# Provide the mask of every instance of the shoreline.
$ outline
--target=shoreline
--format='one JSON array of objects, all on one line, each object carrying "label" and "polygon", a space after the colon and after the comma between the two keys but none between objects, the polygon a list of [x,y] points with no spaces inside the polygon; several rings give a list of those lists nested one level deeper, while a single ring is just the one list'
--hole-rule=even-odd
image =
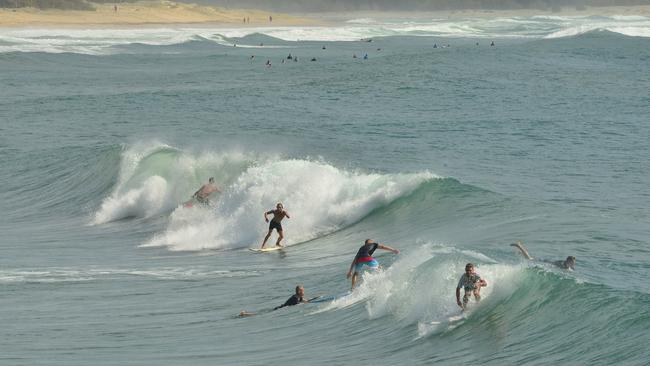
[{"label": "shoreline", "polygon": [[549,10],[524,9],[506,10],[485,10],[479,9],[409,12],[363,11],[322,13],[284,14],[252,9],[228,9],[162,0],[152,0],[117,4],[117,11],[114,4],[92,4],[97,8],[93,11],[67,10],[43,10],[32,8],[0,8],[0,28],[100,28],[104,29],[119,28],[145,28],[165,26],[210,27],[255,28],[293,26],[332,26],[349,25],[348,20],[370,18],[379,20],[408,18],[415,19],[446,20],[480,18],[500,18],[550,16],[573,16],[577,17],[592,16],[641,16],[650,17],[650,5],[626,6],[591,7],[579,10],[572,8],[554,12]]},{"label": "shoreline", "polygon": [[92,3],[96,10],[57,10],[53,9],[43,10],[32,8],[0,8],[0,28],[43,28],[48,27],[83,28],[152,27],[164,25],[187,26],[208,26],[213,25],[235,27],[292,26],[314,26],[323,24],[321,22],[305,17],[252,9],[229,9],[163,0],[154,0],[115,4],[111,3],[103,4]]}]

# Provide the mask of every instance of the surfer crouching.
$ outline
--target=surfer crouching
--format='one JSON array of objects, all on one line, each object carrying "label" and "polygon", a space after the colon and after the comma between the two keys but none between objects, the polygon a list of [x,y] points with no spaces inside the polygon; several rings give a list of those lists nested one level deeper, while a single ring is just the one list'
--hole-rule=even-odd
[{"label": "surfer crouching", "polygon": [[205,205],[209,205],[210,201],[209,202],[209,197],[212,193],[217,192],[222,192],[218,188],[214,182],[214,177],[210,177],[208,183],[204,185],[198,190],[193,194],[192,198],[196,199],[200,203]]},{"label": "surfer crouching", "polygon": [[[475,266],[471,263],[467,263],[465,267],[465,273],[461,276],[456,289],[456,298],[458,306],[464,310],[469,302],[471,294],[473,294],[476,301],[480,301],[480,288],[487,286],[487,282],[479,276],[479,274],[475,272]],[[464,294],[462,304],[460,298],[460,289],[464,288]]]}]

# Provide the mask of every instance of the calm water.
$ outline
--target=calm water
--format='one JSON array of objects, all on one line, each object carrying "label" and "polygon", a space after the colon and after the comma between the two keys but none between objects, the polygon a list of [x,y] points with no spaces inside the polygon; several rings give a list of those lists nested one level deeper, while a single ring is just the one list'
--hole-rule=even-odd
[{"label": "calm water", "polygon": [[[0,30],[0,267],[0,365],[139,365],[396,364],[546,364],[643,365],[650,357],[649,211],[650,61],[650,19],[642,17],[536,17],[475,21],[419,21],[358,19],[336,28],[246,29],[183,28],[132,30]],[[401,249],[401,255],[379,254],[384,270],[366,275],[357,291],[345,298],[267,312],[287,299],[297,284],[304,284],[307,296],[344,294],[350,285],[344,276],[355,252],[367,237]],[[458,313],[453,294],[465,263],[472,261],[489,284],[481,301],[462,321],[448,321]],[[284,222],[287,250],[257,255],[246,248],[259,246],[266,229],[262,214],[280,200],[292,216]],[[212,175],[224,192],[214,198],[215,207],[186,209],[178,206]],[[576,272],[524,261],[508,244],[521,239],[535,257],[554,260],[576,255]],[[235,317],[243,309],[261,313],[248,319]],[[290,52],[299,62],[285,59]]]}]

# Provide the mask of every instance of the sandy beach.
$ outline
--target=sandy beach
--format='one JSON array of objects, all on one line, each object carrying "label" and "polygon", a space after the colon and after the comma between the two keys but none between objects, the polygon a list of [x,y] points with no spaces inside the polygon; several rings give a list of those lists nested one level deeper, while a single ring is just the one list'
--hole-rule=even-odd
[{"label": "sandy beach", "polygon": [[[187,24],[210,23],[258,27],[268,25],[280,26],[307,25],[318,24],[314,20],[278,13],[257,10],[235,9],[228,9],[167,1],[142,1],[133,3],[127,3],[113,4],[94,4],[95,11],[57,10],[43,10],[32,8],[0,9],[0,27],[64,26],[104,27],[109,26],[172,24]],[[272,22],[268,20],[272,16]]]}]

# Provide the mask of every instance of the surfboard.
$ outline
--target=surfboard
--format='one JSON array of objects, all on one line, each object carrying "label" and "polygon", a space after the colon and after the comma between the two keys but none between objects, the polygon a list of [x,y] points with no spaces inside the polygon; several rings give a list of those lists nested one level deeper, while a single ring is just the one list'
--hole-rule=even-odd
[{"label": "surfboard", "polygon": [[328,295],[320,296],[309,301],[311,303],[317,303],[328,302],[342,299],[352,294],[353,293],[349,291],[344,293],[336,295]]},{"label": "surfboard", "polygon": [[285,249],[284,247],[272,246],[271,247],[261,248],[249,248],[250,251],[257,252],[270,252]]}]

